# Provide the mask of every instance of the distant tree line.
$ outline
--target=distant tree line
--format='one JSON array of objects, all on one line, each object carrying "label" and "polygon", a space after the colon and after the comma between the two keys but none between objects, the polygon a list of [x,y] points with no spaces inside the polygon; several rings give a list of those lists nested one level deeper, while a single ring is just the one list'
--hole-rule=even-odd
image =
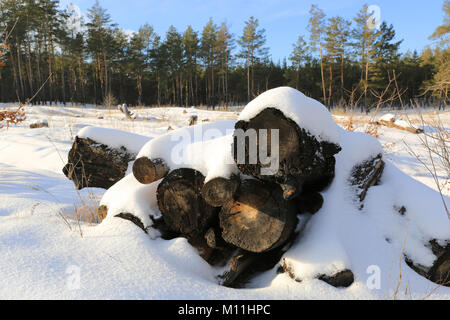
[{"label": "distant tree line", "polygon": [[32,103],[56,102],[106,104],[126,103],[130,105],[204,105],[213,106],[245,103],[270,88],[286,85],[294,87],[329,106],[361,106],[367,110],[387,91],[398,98],[389,102],[398,104],[416,99],[429,103],[447,105],[450,68],[448,40],[450,25],[449,0],[444,1],[445,22],[431,37],[436,40],[436,45],[421,52],[398,53],[401,41],[396,41],[394,26],[384,22],[377,28],[371,28],[367,22],[371,18],[365,5],[351,22],[339,17],[327,18],[322,10],[314,4],[311,8],[308,27],[309,37],[299,36],[287,60],[274,62],[270,57],[265,32],[256,18],[250,17],[240,35],[233,35],[226,23],[216,24],[211,18],[200,33],[189,26],[182,32],[171,26],[164,36],[157,35],[151,25],[145,24],[136,33],[128,34],[111,21],[110,15],[97,3],[88,11],[86,22],[70,6],[64,10],[59,10],[59,0],[1,0],[0,5],[0,101],[28,101],[34,96]]}]

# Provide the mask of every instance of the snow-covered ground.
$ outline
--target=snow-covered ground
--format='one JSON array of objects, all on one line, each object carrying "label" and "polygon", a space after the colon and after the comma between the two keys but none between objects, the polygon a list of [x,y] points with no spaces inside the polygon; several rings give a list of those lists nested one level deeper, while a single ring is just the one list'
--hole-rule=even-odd
[{"label": "snow-covered ground", "polygon": [[[344,249],[338,245],[337,238],[342,238],[346,248],[360,256],[347,259],[356,274],[356,282],[348,289],[337,289],[315,279],[307,279],[298,284],[286,275],[270,271],[256,278],[247,289],[230,289],[218,285],[215,277],[219,271],[209,266],[184,239],[164,240],[158,238],[153,240],[129,222],[118,219],[114,223],[88,224],[88,212],[95,209],[105,191],[101,189],[75,190],[74,185],[62,173],[74,136],[86,125],[124,130],[153,138],[186,125],[191,115],[196,113],[200,123],[222,120],[237,120],[239,112],[211,111],[188,108],[158,108],[133,110],[137,115],[136,121],[127,120],[119,111],[93,107],[26,107],[27,121],[0,133],[0,299],[231,299],[391,299],[399,281],[398,261],[401,254],[402,240],[407,230],[391,226],[382,226],[387,213],[374,216],[385,194],[376,187],[369,194],[367,208],[374,230],[362,230],[367,224],[356,217],[354,239],[370,234],[375,237],[375,230],[383,230],[386,237],[391,237],[399,253],[381,264],[382,279],[381,288],[371,289],[365,284],[371,273],[364,274],[371,258],[379,256],[372,250],[388,250],[383,247],[351,242],[341,231],[333,233],[328,240],[329,248],[317,247],[341,258],[340,252]],[[395,167],[432,189],[438,190],[434,179],[423,165],[408,152],[407,144],[422,157],[426,164],[432,165],[425,149],[416,134],[385,127],[378,127],[378,135],[389,163],[386,170],[390,191],[401,196],[400,202],[406,199],[418,207],[411,212],[416,216],[419,209],[427,210],[427,203],[434,202],[429,211],[442,205],[438,194],[411,179],[411,195],[408,199],[408,190],[397,191],[403,185],[395,181],[399,176]],[[402,262],[403,275],[398,298],[431,298],[450,299],[450,288],[440,287],[419,277]],[[328,230],[322,226],[338,223],[327,206],[339,204],[341,194],[335,192],[323,209],[327,213],[316,219],[310,227],[318,237]],[[371,117],[355,113],[353,124],[355,131],[363,131]],[[450,185],[444,169],[437,168],[445,195],[450,196]],[[301,250],[284,258],[299,261],[310,253]],[[446,129],[450,130],[450,112],[443,112],[439,115]],[[30,123],[48,120],[49,128],[29,129]],[[334,120],[343,127],[348,122],[348,115],[335,115]],[[344,207],[332,210],[350,210],[341,216],[349,221],[352,208]],[[449,234],[444,223],[437,234]],[[422,228],[429,233],[433,226],[431,222]],[[414,233],[415,223],[427,219],[416,219],[410,229]],[[421,255],[420,250],[411,249],[411,253]],[[407,176],[400,176],[401,181],[409,181]],[[435,117],[428,109],[426,117]],[[81,213],[87,215],[81,219],[76,218]],[[309,268],[299,263],[298,268]],[[311,236],[304,241],[314,241]],[[403,224],[396,220],[396,226]]]}]

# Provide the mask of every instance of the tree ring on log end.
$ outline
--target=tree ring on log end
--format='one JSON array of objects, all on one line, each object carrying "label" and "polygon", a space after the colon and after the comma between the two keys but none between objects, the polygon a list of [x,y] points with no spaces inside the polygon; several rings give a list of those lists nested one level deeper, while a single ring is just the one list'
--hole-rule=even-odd
[{"label": "tree ring on log end", "polygon": [[222,229],[222,236],[225,241],[245,250],[256,253],[265,252],[280,246],[287,240],[294,230],[296,222],[296,210],[293,202],[284,200],[281,188],[277,185],[255,180],[246,180],[242,182],[235,200],[227,203],[222,209],[219,215],[220,219],[220,225]]},{"label": "tree ring on log end", "polygon": [[214,223],[214,219],[217,219],[217,209],[207,204],[201,195],[201,190],[203,186],[205,177],[199,172],[193,169],[182,168],[173,171],[167,175],[159,185],[157,191],[157,195],[158,205],[163,217],[164,221],[170,229],[188,237],[202,236],[206,230]]}]

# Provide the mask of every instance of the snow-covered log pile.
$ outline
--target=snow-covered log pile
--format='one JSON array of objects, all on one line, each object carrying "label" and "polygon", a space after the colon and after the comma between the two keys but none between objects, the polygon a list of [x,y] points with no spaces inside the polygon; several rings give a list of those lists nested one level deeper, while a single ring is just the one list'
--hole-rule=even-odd
[{"label": "snow-covered log pile", "polygon": [[268,91],[248,104],[237,121],[219,121],[177,129],[148,142],[140,149],[130,173],[111,187],[101,200],[101,212],[107,216],[102,223],[114,223],[117,217],[130,220],[155,239],[160,237],[166,240],[184,237],[209,264],[226,268],[214,268],[219,284],[237,288],[265,270],[265,278],[285,275],[300,283],[316,279],[336,287],[346,287],[366,281],[367,270],[375,266],[384,272],[380,277],[387,282],[393,263],[400,259],[404,267],[414,271],[408,274],[408,279],[425,286],[427,279],[448,286],[450,223],[443,208],[440,195],[404,174],[383,158],[383,150],[377,139],[362,133],[346,131],[337,126],[325,106],[294,89],[284,87]]}]

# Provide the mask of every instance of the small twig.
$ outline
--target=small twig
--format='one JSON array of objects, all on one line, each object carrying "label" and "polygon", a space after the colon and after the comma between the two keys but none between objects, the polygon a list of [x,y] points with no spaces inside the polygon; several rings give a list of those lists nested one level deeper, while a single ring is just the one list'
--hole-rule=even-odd
[{"label": "small twig", "polygon": [[401,250],[401,252],[398,263],[399,265],[399,279],[395,290],[393,299],[396,300],[397,300],[397,296],[402,280],[402,264],[404,251],[406,244],[408,232],[409,224],[409,220],[406,225],[406,229],[404,239]]}]

